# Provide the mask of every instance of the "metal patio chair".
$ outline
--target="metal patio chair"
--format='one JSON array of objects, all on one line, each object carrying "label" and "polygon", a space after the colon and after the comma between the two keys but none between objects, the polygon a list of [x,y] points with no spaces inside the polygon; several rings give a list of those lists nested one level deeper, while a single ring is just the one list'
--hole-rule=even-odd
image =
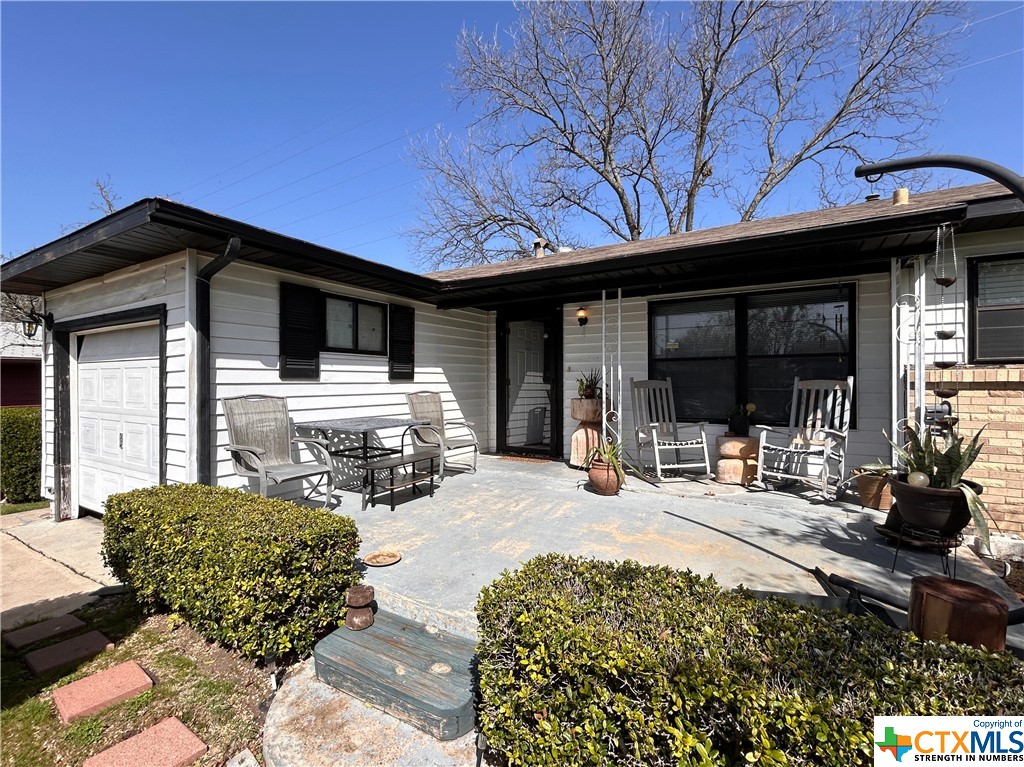
[{"label": "metal patio chair", "polygon": [[439,476],[443,479],[447,453],[467,449],[472,450],[472,460],[469,473],[476,473],[479,450],[479,441],[470,421],[458,420],[445,420],[441,398],[439,392],[427,391],[405,394],[412,417],[427,421],[431,429],[410,428],[413,446],[439,450],[441,458]]},{"label": "metal patio chair", "polygon": [[[757,481],[763,484],[765,480],[786,482],[793,481],[817,485],[823,500],[835,500],[845,475],[845,455],[850,424],[854,379],[850,376],[843,380],[801,380],[798,376],[794,380],[789,427],[785,430],[764,426],[750,426],[761,431],[759,442]],[[769,435],[778,435],[774,443],[768,441]]]},{"label": "metal patio chair", "polygon": [[[286,398],[257,395],[222,398],[229,436],[229,444],[225,447],[231,454],[235,473],[240,476],[258,478],[260,495],[266,497],[268,485],[317,477],[326,479],[324,509],[331,503],[334,488],[332,463],[326,440],[309,437],[292,437]],[[305,444],[317,459],[312,462],[297,463],[292,457],[292,445]],[[320,484],[319,480],[305,497],[308,499]]]},{"label": "metal patio chair", "polygon": [[[644,450],[651,450],[655,472],[659,480],[666,479],[664,472],[668,470],[701,468],[705,475],[711,473],[705,428],[707,423],[677,423],[675,413],[671,379],[635,381],[630,377],[636,447],[640,463],[644,466]],[[695,453],[693,460],[683,460],[683,452]],[[662,458],[667,453],[668,459]]]}]

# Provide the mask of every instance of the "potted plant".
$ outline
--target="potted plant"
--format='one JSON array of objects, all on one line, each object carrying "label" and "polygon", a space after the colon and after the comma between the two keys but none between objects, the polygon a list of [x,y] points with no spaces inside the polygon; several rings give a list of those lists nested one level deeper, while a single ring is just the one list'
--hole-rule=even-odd
[{"label": "potted plant", "polygon": [[906,430],[908,440],[906,446],[900,446],[889,440],[906,470],[888,478],[894,500],[893,511],[898,513],[900,519],[891,521],[900,525],[904,522],[913,526],[937,531],[941,536],[953,538],[972,521],[982,542],[989,550],[989,531],[985,514],[987,510],[981,498],[982,486],[963,478],[964,474],[976,460],[981,451],[980,439],[983,430],[979,430],[965,448],[964,438],[951,429],[944,436],[945,447],[939,446],[928,428],[921,437],[913,427]]},{"label": "potted plant", "polygon": [[857,490],[862,506],[880,510],[889,510],[893,502],[893,497],[889,485],[888,478],[893,472],[893,466],[880,462],[868,464],[864,464],[854,469],[852,473],[857,486]]},{"label": "potted plant", "polygon": [[596,494],[609,496],[617,494],[625,480],[625,475],[623,467],[622,445],[608,437],[592,447],[587,456],[588,476],[592,488]]},{"label": "potted plant", "polygon": [[746,437],[749,436],[750,417],[756,410],[756,404],[751,402],[744,404],[737,404],[728,410],[726,414],[728,421],[728,431],[734,436]]},{"label": "potted plant", "polygon": [[602,377],[601,371],[593,368],[590,372],[583,375],[577,379],[578,389],[578,396],[583,399],[595,399],[600,398],[601,392],[600,384]]}]

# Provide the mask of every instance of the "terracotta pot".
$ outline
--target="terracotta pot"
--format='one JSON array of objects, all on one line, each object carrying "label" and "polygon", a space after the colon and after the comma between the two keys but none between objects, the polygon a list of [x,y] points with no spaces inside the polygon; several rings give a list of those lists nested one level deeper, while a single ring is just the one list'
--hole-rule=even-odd
[{"label": "terracotta pot", "polygon": [[862,506],[880,510],[887,510],[891,507],[893,500],[887,477],[866,473],[858,473],[856,477],[857,490]]},{"label": "terracotta pot", "polygon": [[622,483],[614,467],[609,463],[596,456],[592,461],[587,473],[592,489],[596,494],[606,496],[617,495]]},{"label": "terracotta pot", "polygon": [[[899,520],[915,527],[935,530],[944,537],[953,537],[962,531],[972,521],[967,502],[959,488],[948,488],[917,487],[905,481],[906,475],[901,474],[899,478],[889,477],[889,484],[894,500],[890,517],[897,517],[893,522],[899,527]],[[980,495],[983,490],[982,486],[967,480],[963,481]]]}]

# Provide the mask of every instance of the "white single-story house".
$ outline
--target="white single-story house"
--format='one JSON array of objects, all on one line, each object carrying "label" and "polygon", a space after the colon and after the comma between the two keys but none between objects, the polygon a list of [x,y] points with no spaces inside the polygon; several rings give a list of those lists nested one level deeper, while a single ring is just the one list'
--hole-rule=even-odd
[{"label": "white single-story house", "polygon": [[[882,433],[905,417],[918,339],[930,339],[929,323],[958,326],[952,345],[925,344],[926,361],[956,356],[961,379],[972,369],[1021,388],[1024,365],[1024,205],[996,183],[915,194],[904,205],[880,198],[842,207],[570,252],[418,276],[164,199],[145,199],[2,265],[4,290],[41,295],[52,319],[44,340],[44,469],[41,489],[61,519],[98,511],[109,493],[153,483],[199,482],[233,486],[245,484],[232,471],[220,398],[251,393],[285,395],[295,422],[347,416],[407,416],[406,392],[440,390],[448,413],[473,421],[484,450],[567,458],[574,422],[568,415],[578,376],[607,362],[612,391],[632,378],[672,378],[679,418],[710,422],[709,435],[724,433],[727,410],[736,403],[756,402],[760,423],[783,423],[793,377],[855,377],[854,414],[847,467],[890,455]],[[959,287],[939,295],[915,278],[934,267],[937,232],[942,256],[950,246],[943,224],[954,229]],[[990,444],[1017,450],[1005,454],[1010,472],[1021,476],[1022,414],[1002,413],[1006,428],[989,427]],[[624,398],[622,432],[629,450],[632,430],[627,394]],[[1024,529],[1024,508],[1008,506],[1004,518]]]}]

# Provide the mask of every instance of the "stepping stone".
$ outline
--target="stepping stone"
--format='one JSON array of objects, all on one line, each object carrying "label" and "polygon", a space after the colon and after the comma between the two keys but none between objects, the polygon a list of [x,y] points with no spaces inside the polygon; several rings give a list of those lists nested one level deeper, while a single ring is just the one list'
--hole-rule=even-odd
[{"label": "stepping stone", "polygon": [[36,623],[29,626],[4,633],[3,639],[12,649],[19,649],[43,640],[62,635],[85,627],[85,623],[73,615],[67,614]]},{"label": "stepping stone", "polygon": [[98,712],[109,706],[121,702],[152,688],[154,682],[136,661],[128,661],[59,688],[52,693],[61,720],[66,723]]},{"label": "stepping stone", "polygon": [[378,609],[372,627],[359,631],[340,628],[320,641],[313,650],[317,678],[410,724],[440,740],[451,740],[468,733],[474,727],[473,682],[470,668],[476,647],[472,641]]},{"label": "stepping stone", "polygon": [[168,717],[155,725],[85,760],[82,767],[138,767],[142,765],[149,767],[187,767],[204,755],[208,748],[188,727],[175,717]]},{"label": "stepping stone", "polygon": [[40,676],[59,668],[90,659],[107,649],[113,648],[113,643],[98,631],[92,631],[28,653],[23,657],[29,668],[35,676]]}]

